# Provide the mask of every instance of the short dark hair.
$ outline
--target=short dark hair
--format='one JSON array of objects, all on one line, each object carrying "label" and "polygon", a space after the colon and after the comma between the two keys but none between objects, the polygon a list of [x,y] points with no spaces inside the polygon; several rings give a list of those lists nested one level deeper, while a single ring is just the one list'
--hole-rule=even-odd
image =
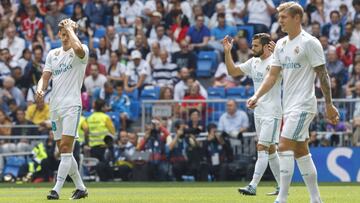
[{"label": "short dark hair", "polygon": [[123,87],[124,89],[124,85],[123,81],[119,81],[115,83],[115,88],[119,87]]},{"label": "short dark hair", "polygon": [[105,100],[101,99],[97,99],[94,104],[94,110],[98,112],[102,111],[104,106],[105,106],[106,102],[105,104]]},{"label": "short dark hair", "polygon": [[348,36],[341,36],[338,41],[340,43],[349,42],[350,40]]},{"label": "short dark hair", "polygon": [[265,33],[257,33],[259,34],[255,34],[253,37],[253,40],[259,39],[261,44],[264,46],[265,45],[270,43],[271,42],[271,38],[269,34]]},{"label": "short dark hair", "polygon": [[218,13],[217,16],[217,18],[225,18],[225,13]]}]

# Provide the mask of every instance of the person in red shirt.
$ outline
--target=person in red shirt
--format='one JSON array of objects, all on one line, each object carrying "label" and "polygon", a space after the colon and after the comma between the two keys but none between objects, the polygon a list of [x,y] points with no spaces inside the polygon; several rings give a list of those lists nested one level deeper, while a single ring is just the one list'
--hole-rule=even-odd
[{"label": "person in red shirt", "polygon": [[32,41],[35,35],[35,31],[38,30],[42,30],[44,26],[43,23],[42,19],[41,19],[38,17],[36,17],[37,9],[35,5],[34,5],[30,7],[27,13],[28,13],[28,17],[23,20],[22,23],[21,28],[24,36],[27,41]]},{"label": "person in red shirt", "polygon": [[349,43],[349,38],[346,36],[342,36],[339,40],[340,46],[337,47],[336,52],[338,56],[339,59],[343,62],[346,67],[348,67],[352,64],[353,64],[354,57],[355,57],[357,49],[354,45]]},{"label": "person in red shirt", "polygon": [[104,75],[107,76],[107,72],[105,67],[104,65],[99,63],[98,60],[97,54],[95,52],[91,52],[89,55],[89,59],[88,64],[85,71],[85,76],[89,76],[91,73],[91,65],[93,64],[97,64],[99,72],[99,73]]},{"label": "person in red shirt", "polygon": [[[188,84],[189,90],[189,94],[185,96],[184,95],[183,101],[184,101],[181,106],[181,112],[185,114],[185,115],[189,115],[190,110],[192,109],[196,109],[200,112],[204,112],[206,108],[206,104],[204,101],[207,99],[201,95],[200,92],[200,87],[198,83],[189,78],[187,82]],[[200,101],[195,103],[191,102],[190,103],[186,102],[188,100],[200,100]]]}]

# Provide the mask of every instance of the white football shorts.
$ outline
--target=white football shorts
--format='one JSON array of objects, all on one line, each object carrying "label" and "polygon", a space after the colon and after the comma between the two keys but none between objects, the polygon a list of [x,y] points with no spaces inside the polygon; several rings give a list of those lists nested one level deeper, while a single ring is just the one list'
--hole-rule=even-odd
[{"label": "white football shorts", "polygon": [[278,118],[271,117],[265,118],[267,117],[255,117],[255,126],[258,137],[258,143],[265,146],[269,147],[270,145],[278,143],[280,134],[281,122],[282,120]]},{"label": "white football shorts", "polygon": [[71,107],[61,108],[50,112],[50,117],[52,125],[52,130],[54,134],[54,140],[56,141],[61,139],[62,135],[74,136],[76,140],[78,137],[77,133],[77,129],[82,109],[80,106],[73,106],[75,107]]},{"label": "white football shorts", "polygon": [[281,135],[282,137],[296,141],[305,141],[308,137],[309,139],[309,128],[310,124],[314,118],[315,117],[315,113],[305,112],[291,112],[288,114],[284,115],[284,124]]}]

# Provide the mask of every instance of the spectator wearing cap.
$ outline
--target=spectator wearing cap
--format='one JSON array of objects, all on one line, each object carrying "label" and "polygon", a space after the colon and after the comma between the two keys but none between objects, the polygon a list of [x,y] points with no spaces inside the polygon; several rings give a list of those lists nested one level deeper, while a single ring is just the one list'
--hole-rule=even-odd
[{"label": "spectator wearing cap", "polygon": [[156,31],[156,27],[161,24],[162,24],[162,15],[161,13],[157,11],[153,11],[151,14],[150,22],[145,34],[148,39],[156,39],[157,37]]},{"label": "spectator wearing cap", "polygon": [[25,40],[17,36],[16,32],[16,28],[15,25],[11,24],[6,29],[5,36],[0,42],[0,48],[5,49],[3,48],[7,48],[9,51],[11,56],[11,60],[15,62],[21,58],[22,52],[25,48]]},{"label": "spectator wearing cap", "polygon": [[99,74],[99,69],[97,64],[91,64],[90,67],[91,74],[85,78],[84,83],[84,85],[89,95],[93,95],[94,91],[103,87],[105,82],[107,82],[107,80],[106,76],[100,73]]},{"label": "spectator wearing cap", "polygon": [[357,49],[360,49],[360,19],[359,19],[354,22],[354,29],[351,36],[350,41],[351,44],[355,45]]},{"label": "spectator wearing cap", "polygon": [[172,41],[169,37],[165,35],[165,27],[163,25],[160,25],[156,26],[156,38],[152,39],[148,39],[148,42],[150,46],[153,42],[157,42],[159,43],[162,50],[166,50],[168,52],[172,52]]},{"label": "spectator wearing cap", "polygon": [[204,25],[204,16],[197,16],[195,25],[191,26],[188,31],[186,38],[186,39],[189,43],[189,46],[190,50],[194,50],[193,49],[197,51],[206,48],[208,48],[208,44],[210,37],[210,31],[207,26]]},{"label": "spectator wearing cap", "polygon": [[49,9],[46,14],[45,19],[45,26],[47,34],[52,42],[59,38],[57,38],[57,34],[59,31],[59,27],[58,25],[61,20],[68,18],[65,14],[61,13],[59,7],[58,3],[55,1],[51,1],[49,5]]},{"label": "spectator wearing cap", "polygon": [[124,16],[124,19],[126,23],[125,25],[126,27],[129,26],[133,25],[137,16],[141,16],[144,6],[142,2],[143,1],[135,0],[128,0],[122,4],[121,11],[121,12]]},{"label": "spectator wearing cap", "polygon": [[323,26],[322,31],[322,35],[324,35],[328,37],[329,39],[329,43],[332,44],[336,44],[338,41],[343,32],[343,27],[340,20],[340,15],[339,11],[335,10],[330,12],[330,18],[331,22],[328,23]]},{"label": "spectator wearing cap", "polygon": [[168,86],[172,87],[174,86],[177,79],[178,66],[176,64],[169,62],[168,57],[168,52],[165,50],[161,50],[159,55],[161,62],[154,65],[152,72],[152,76],[156,85],[161,87],[164,86]]},{"label": "spectator wearing cap", "polygon": [[125,77],[124,83],[126,92],[132,92],[136,89],[142,90],[145,86],[150,85],[152,85],[151,70],[151,69],[148,63],[143,59],[141,53],[137,50],[135,50],[131,52],[131,61],[129,61],[126,68]]},{"label": "spectator wearing cap", "polygon": [[276,9],[272,0],[261,0],[263,1],[255,0],[248,0],[250,1],[246,1],[244,11],[248,13],[249,16],[248,23],[254,26],[254,34],[263,32],[266,33],[268,32],[271,25],[271,15],[275,14],[276,13]]},{"label": "spectator wearing cap", "polygon": [[93,0],[95,1],[90,1],[86,4],[85,9],[85,13],[90,19],[91,27],[98,26],[104,26],[106,22],[105,23],[105,18],[107,10],[106,6],[103,2],[102,0]]},{"label": "spectator wearing cap", "polygon": [[89,57],[88,64],[85,72],[85,76],[89,76],[91,72],[91,65],[95,64],[98,68],[99,73],[105,75],[107,75],[106,68],[104,65],[99,63],[98,61],[98,57],[96,53],[97,52],[90,52]]}]

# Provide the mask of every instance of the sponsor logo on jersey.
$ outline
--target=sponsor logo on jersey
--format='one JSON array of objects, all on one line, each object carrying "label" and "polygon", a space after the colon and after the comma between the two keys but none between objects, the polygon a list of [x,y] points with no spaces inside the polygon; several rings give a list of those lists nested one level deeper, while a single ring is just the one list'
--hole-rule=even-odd
[{"label": "sponsor logo on jersey", "polygon": [[286,62],[282,63],[282,67],[285,69],[297,69],[301,68],[301,64],[297,62],[296,63],[292,62],[291,58],[289,56],[285,56],[285,61]]},{"label": "sponsor logo on jersey", "polygon": [[64,73],[72,69],[73,68],[71,64],[69,65],[67,65],[63,63],[59,65],[59,68],[53,71],[53,75],[56,76],[62,74],[60,73]]}]

